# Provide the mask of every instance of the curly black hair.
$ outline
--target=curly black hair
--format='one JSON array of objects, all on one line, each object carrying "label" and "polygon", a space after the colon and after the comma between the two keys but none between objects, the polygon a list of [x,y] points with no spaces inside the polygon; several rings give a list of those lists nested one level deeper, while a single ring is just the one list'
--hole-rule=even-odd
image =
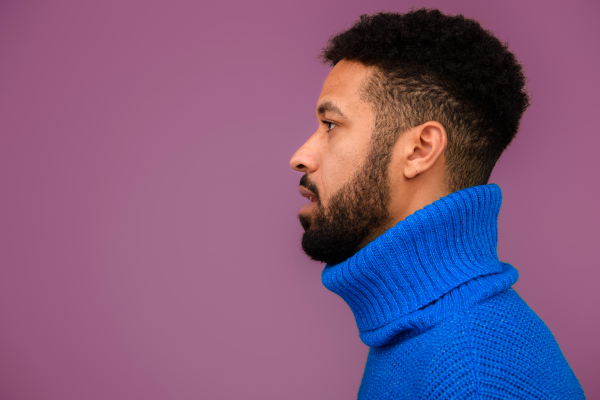
[{"label": "curly black hair", "polygon": [[[384,12],[372,15],[361,15],[351,28],[332,37],[320,55],[322,61],[333,66],[342,60],[357,61],[367,66],[375,66],[377,72],[363,89],[363,96],[372,104],[376,117],[376,141],[388,151],[402,132],[431,120],[439,121],[446,129],[448,142],[444,152],[447,188],[451,192],[472,186],[486,184],[499,157],[516,135],[522,115],[529,105],[530,99],[525,88],[525,79],[521,66],[507,46],[477,22],[462,15],[450,16],[442,14],[439,10],[422,8],[404,14]],[[390,151],[382,153],[389,161]]]}]

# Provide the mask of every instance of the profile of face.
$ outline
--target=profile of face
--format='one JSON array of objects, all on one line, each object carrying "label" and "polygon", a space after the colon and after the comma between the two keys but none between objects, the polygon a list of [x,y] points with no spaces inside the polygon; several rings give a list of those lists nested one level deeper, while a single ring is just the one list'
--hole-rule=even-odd
[{"label": "profile of face", "polygon": [[300,209],[298,217],[304,229],[302,248],[311,259],[332,264],[337,264],[349,258],[390,225],[390,189],[388,175],[389,155],[378,141],[374,141],[375,118],[371,105],[362,99],[360,89],[373,71],[360,63],[341,60],[331,71],[324,83],[317,104],[318,129],[293,155],[290,161],[291,168],[305,173],[300,180],[300,193],[311,201]]},{"label": "profile of face", "polygon": [[311,259],[335,265],[349,258],[363,247],[407,216],[449,193],[445,178],[445,158],[443,154],[447,144],[447,134],[442,124],[431,120],[399,132],[391,132],[395,127],[380,127],[376,130],[376,120],[372,105],[365,97],[365,85],[371,82],[377,70],[354,61],[342,60],[336,64],[327,77],[317,102],[316,115],[319,122],[317,130],[293,155],[290,161],[291,168],[304,173],[300,182],[300,193],[311,201],[300,209],[298,217],[304,229],[302,248]]}]

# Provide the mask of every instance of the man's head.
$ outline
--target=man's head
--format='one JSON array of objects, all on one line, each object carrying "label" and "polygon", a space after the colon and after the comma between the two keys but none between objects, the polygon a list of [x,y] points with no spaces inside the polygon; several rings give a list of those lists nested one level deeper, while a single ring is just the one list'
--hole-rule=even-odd
[{"label": "man's head", "polygon": [[486,183],[497,160],[516,134],[520,119],[529,102],[524,89],[525,80],[520,65],[503,44],[476,22],[460,16],[445,16],[438,11],[422,9],[405,14],[382,13],[371,16],[362,16],[350,29],[331,38],[321,55],[322,60],[334,67],[325,82],[317,104],[318,129],[292,157],[290,166],[304,173],[300,189],[307,195],[316,194],[316,201],[300,210],[299,218],[304,228],[303,249],[311,258],[333,264],[343,261],[390,227],[422,207],[456,190]]}]

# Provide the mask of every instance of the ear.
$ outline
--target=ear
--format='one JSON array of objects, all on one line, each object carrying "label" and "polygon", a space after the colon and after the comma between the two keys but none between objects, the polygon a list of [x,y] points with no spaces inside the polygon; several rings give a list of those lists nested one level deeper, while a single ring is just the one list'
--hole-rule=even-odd
[{"label": "ear", "polygon": [[409,147],[407,148],[408,154],[403,172],[405,177],[409,179],[414,177],[430,169],[442,155],[447,143],[447,135],[444,127],[438,121],[429,121],[414,128],[409,131],[408,143]]}]

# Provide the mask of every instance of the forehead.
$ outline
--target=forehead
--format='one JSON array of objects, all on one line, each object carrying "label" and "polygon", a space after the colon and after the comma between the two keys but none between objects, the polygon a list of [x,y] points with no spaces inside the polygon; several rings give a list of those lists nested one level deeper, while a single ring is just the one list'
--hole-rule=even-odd
[{"label": "forehead", "polygon": [[361,99],[360,91],[363,85],[373,72],[373,67],[368,67],[358,62],[342,60],[335,65],[327,77],[323,85],[322,90],[317,103],[317,113],[321,105],[330,102],[339,106],[344,113],[358,111],[366,105]]}]

